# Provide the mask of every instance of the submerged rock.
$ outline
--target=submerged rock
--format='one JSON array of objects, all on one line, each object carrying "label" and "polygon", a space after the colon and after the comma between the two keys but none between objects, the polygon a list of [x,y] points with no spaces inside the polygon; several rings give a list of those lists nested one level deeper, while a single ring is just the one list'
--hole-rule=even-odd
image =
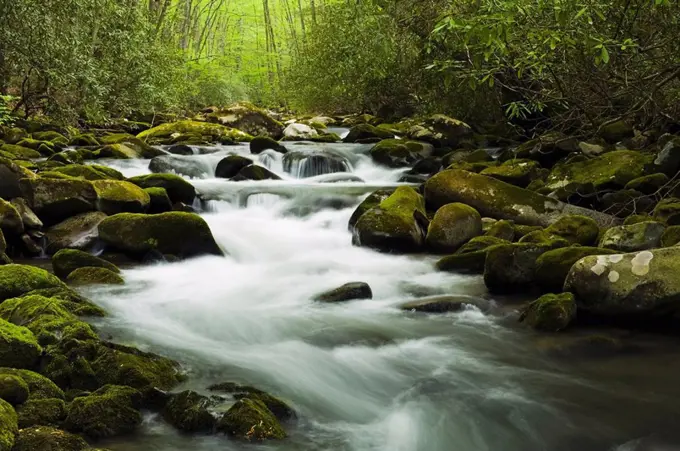
[{"label": "submerged rock", "polygon": [[142,398],[141,393],[131,387],[112,385],[106,385],[87,396],[75,398],[70,405],[64,427],[68,430],[82,433],[93,439],[98,439],[123,435],[131,433],[141,424],[142,418],[138,409]]},{"label": "submerged rock", "polygon": [[662,224],[654,221],[648,221],[639,223],[632,225],[625,225],[611,228],[604,232],[599,244],[600,247],[611,249],[623,252],[629,252],[640,251],[659,247],[665,228]]},{"label": "submerged rock", "polygon": [[369,285],[364,282],[351,282],[334,289],[326,291],[315,296],[314,300],[318,302],[332,303],[364,299],[372,299],[372,291]]},{"label": "submerged rock", "polygon": [[215,403],[210,398],[201,395],[193,391],[183,391],[183,392],[171,395],[169,400],[163,409],[162,414],[164,419],[173,426],[181,431],[191,433],[212,432],[217,422],[217,418],[207,409]]},{"label": "submerged rock", "polygon": [[427,313],[439,313],[456,312],[465,310],[466,306],[473,306],[484,312],[489,310],[490,304],[487,300],[471,296],[461,295],[450,295],[446,296],[434,296],[419,299],[402,304],[398,307],[402,310]]},{"label": "submerged rock", "polygon": [[12,451],[83,451],[91,449],[85,440],[78,436],[52,427],[37,426],[20,429],[19,431]]},{"label": "submerged rock", "polygon": [[211,168],[200,160],[191,156],[173,155],[161,155],[152,159],[149,164],[149,170],[153,173],[161,174],[168,173],[172,173],[198,179],[207,177],[211,175],[212,168]]},{"label": "submerged rock", "polygon": [[217,430],[239,439],[258,441],[273,439],[284,439],[287,435],[285,431],[275,416],[260,399],[245,398],[236,402],[219,420],[217,426]]},{"label": "submerged rock", "polygon": [[62,249],[69,248],[84,250],[89,248],[98,240],[98,225],[108,216],[104,213],[100,212],[91,212],[74,216],[51,227],[45,231],[46,247],[47,254],[53,254]]},{"label": "submerged rock", "polygon": [[520,317],[520,321],[535,329],[552,332],[556,332],[567,328],[575,319],[577,309],[573,293],[562,293],[560,294],[547,294],[532,302],[525,308]]},{"label": "submerged rock", "polygon": [[437,252],[453,252],[471,239],[482,234],[482,223],[480,214],[473,208],[467,205],[460,203],[451,203],[439,208],[429,226],[426,238],[426,243],[429,248]]},{"label": "submerged rock", "polygon": [[[284,154],[288,151],[285,146],[282,145],[277,141],[271,138],[263,136],[255,136],[250,143],[250,150],[252,154],[259,154],[266,150],[270,149]],[[287,137],[286,132],[289,129],[287,127],[283,134]]]}]

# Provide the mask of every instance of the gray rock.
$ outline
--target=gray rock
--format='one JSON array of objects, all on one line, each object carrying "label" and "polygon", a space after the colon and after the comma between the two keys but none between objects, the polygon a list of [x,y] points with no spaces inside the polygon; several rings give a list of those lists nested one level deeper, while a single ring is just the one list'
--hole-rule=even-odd
[{"label": "gray rock", "polygon": [[364,282],[351,282],[334,289],[321,293],[314,297],[314,300],[318,302],[331,303],[341,302],[353,300],[368,299],[372,299],[372,291],[369,285]]},{"label": "gray rock", "polygon": [[429,313],[439,313],[456,312],[464,310],[468,306],[473,306],[484,312],[488,311],[492,305],[488,300],[471,296],[463,295],[449,295],[447,296],[432,296],[419,299],[402,304],[398,307],[402,310]]},{"label": "gray rock", "polygon": [[660,246],[662,236],[665,228],[661,223],[653,221],[648,221],[630,225],[626,225],[610,228],[603,235],[599,245],[600,247],[625,252],[631,252],[651,249]]}]

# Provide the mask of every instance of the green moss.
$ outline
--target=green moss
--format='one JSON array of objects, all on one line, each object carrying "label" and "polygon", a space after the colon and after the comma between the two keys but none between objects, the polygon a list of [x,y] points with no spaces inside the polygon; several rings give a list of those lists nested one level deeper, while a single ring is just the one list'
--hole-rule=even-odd
[{"label": "green moss", "polygon": [[[166,254],[188,257],[204,254],[223,255],[208,226],[201,217],[193,213],[177,212],[170,212],[154,215],[123,213],[107,218],[99,224],[99,237],[106,243],[122,251],[135,255],[142,255],[153,250]],[[176,237],[183,237],[179,241]]]},{"label": "green moss", "polygon": [[27,293],[22,297],[36,295],[59,300],[64,308],[69,312],[77,316],[105,317],[107,315],[105,311],[87,299],[68,287],[58,287],[60,288],[39,289]]},{"label": "green moss", "polygon": [[431,150],[431,146],[417,141],[407,141],[396,139],[384,139],[371,148],[370,155],[375,162],[391,167],[406,167],[414,164],[418,159],[428,156]]},{"label": "green moss", "polygon": [[210,399],[193,391],[184,391],[184,392],[173,394],[163,410],[163,418],[176,428],[182,431],[191,433],[204,432],[208,433],[212,432],[216,422],[216,418],[212,415],[208,409],[213,404]]},{"label": "green moss", "polygon": [[439,208],[429,226],[426,238],[426,243],[430,249],[440,252],[453,252],[468,241],[476,236],[481,235],[482,231],[481,215],[473,208],[467,205],[460,203],[452,203]]},{"label": "green moss", "polygon": [[500,245],[494,245],[486,247],[482,250],[459,253],[444,257],[436,262],[436,268],[440,271],[444,271],[458,273],[468,273],[479,274],[483,273],[488,252]]},{"label": "green moss", "polygon": [[122,285],[125,283],[123,278],[116,273],[108,269],[100,267],[84,267],[76,269],[69,274],[67,278],[67,282],[72,285],[92,285],[96,284],[105,285]]},{"label": "green moss", "polygon": [[0,151],[4,152],[12,156],[12,159],[28,160],[40,158],[43,156],[35,150],[25,147],[17,145],[7,144],[2,144],[0,147]]},{"label": "green moss", "polygon": [[623,120],[619,120],[602,125],[598,131],[598,135],[603,138],[609,143],[614,144],[626,138],[633,137],[634,133],[633,127],[630,124]]},{"label": "green moss", "polygon": [[39,152],[42,156],[49,157],[62,148],[54,143],[55,142],[32,139],[24,139],[17,143],[18,146],[29,148]]},{"label": "green moss", "polygon": [[28,133],[21,128],[17,127],[13,127],[11,128],[7,128],[4,133],[3,140],[8,143],[14,144],[27,137],[28,137]]},{"label": "green moss", "polygon": [[170,139],[172,135],[177,133],[184,134],[197,135],[215,142],[225,143],[242,142],[246,142],[251,140],[253,137],[239,130],[212,123],[192,121],[180,121],[162,124],[138,134],[137,138],[150,142],[166,143]]},{"label": "green moss", "polygon": [[128,181],[142,188],[156,188],[154,187],[164,188],[173,203],[181,202],[191,206],[196,196],[195,188],[188,182],[179,176],[172,174],[150,174],[129,178]]},{"label": "green moss", "polygon": [[484,280],[487,287],[492,293],[508,294],[513,293],[525,292],[536,283],[535,273],[539,256],[552,249],[560,247],[560,243],[520,243],[500,245],[492,247],[488,251],[484,269]]},{"label": "green moss", "polygon": [[361,140],[372,139],[378,139],[382,140],[394,138],[394,135],[390,132],[386,130],[377,128],[369,124],[360,124],[352,127],[347,135],[344,139],[344,142],[353,143]]},{"label": "green moss", "polygon": [[102,137],[99,140],[103,145],[118,144],[118,143],[127,142],[131,140],[137,139],[135,136],[127,133],[117,133],[113,134],[109,134]]},{"label": "green moss", "polygon": [[42,351],[33,333],[28,329],[8,322],[0,318],[0,366],[5,366],[19,368],[31,368],[37,363]]},{"label": "green moss", "polygon": [[13,407],[4,400],[0,399],[0,450],[4,451],[8,451],[12,450],[15,443],[15,437],[18,432],[18,420],[17,415]]},{"label": "green moss", "polygon": [[101,145],[97,139],[94,135],[90,134],[81,134],[75,136],[69,141],[69,145],[74,146],[96,146]]},{"label": "green moss", "polygon": [[567,247],[547,251],[539,257],[536,262],[536,279],[538,284],[543,292],[558,292],[562,291],[567,275],[573,264],[582,258],[593,255],[608,255],[617,253],[610,249],[599,248],[595,247],[578,246],[576,247]]},{"label": "green moss", "polygon": [[522,313],[520,320],[535,329],[546,331],[555,332],[562,330],[569,326],[574,320],[576,316],[576,305],[573,293],[564,293],[560,294],[547,294],[528,305]]},{"label": "green moss", "polygon": [[0,374],[0,399],[2,399],[14,406],[24,403],[29,397],[29,388],[27,383],[21,378],[19,376],[7,374]]},{"label": "green moss", "polygon": [[514,226],[515,235],[515,239],[518,240],[529,234],[533,232],[540,231],[543,229],[539,226],[535,226],[516,224]]},{"label": "green moss", "polygon": [[54,223],[80,213],[94,210],[97,195],[91,182],[84,180],[62,180],[38,178],[30,180],[25,179],[21,181],[29,202],[38,216],[46,223]]},{"label": "green moss", "polygon": [[665,174],[661,173],[657,173],[636,178],[627,183],[625,187],[626,189],[635,190],[647,195],[655,193],[669,182],[669,177]]},{"label": "green moss", "polygon": [[90,450],[86,442],[79,436],[51,427],[40,426],[40,427],[35,426],[22,429],[18,433],[14,447],[11,451],[81,451]]},{"label": "green moss", "polygon": [[60,163],[65,165],[74,164],[82,164],[84,160],[83,155],[79,151],[73,150],[67,150],[56,153],[52,155],[48,158],[48,162],[55,163]]},{"label": "green moss", "polygon": [[500,244],[506,244],[510,241],[499,238],[491,236],[480,236],[473,238],[456,252],[458,254],[464,254],[481,251],[487,249],[492,246]]},{"label": "green moss", "polygon": [[150,201],[148,213],[151,214],[162,213],[167,212],[172,210],[172,203],[169,197],[165,188],[157,187],[143,189],[149,195]]},{"label": "green moss", "polygon": [[52,256],[52,264],[55,275],[62,279],[66,279],[70,273],[79,268],[88,267],[96,267],[105,268],[118,274],[120,271],[115,265],[103,259],[82,251],[74,249],[63,249]]},{"label": "green moss", "polygon": [[271,439],[282,439],[287,436],[286,432],[273,414],[261,400],[244,398],[236,402],[229,410],[219,421],[217,427],[219,431],[244,440],[259,441]]},{"label": "green moss", "polygon": [[0,302],[6,299],[15,297],[37,289],[60,287],[66,286],[55,276],[42,269],[26,265],[9,264],[0,266]]},{"label": "green moss", "polygon": [[127,386],[107,385],[87,396],[75,398],[70,405],[65,423],[65,428],[74,432],[80,432],[94,439],[98,439],[117,436],[132,433],[141,423],[142,418],[140,413],[137,409],[141,401],[141,394],[136,390]]},{"label": "green moss", "polygon": [[24,225],[20,214],[14,205],[0,198],[0,228],[20,235],[24,230]]},{"label": "green moss", "polygon": [[384,189],[382,190],[378,190],[372,193],[365,199],[359,205],[355,210],[349,220],[348,227],[350,230],[353,229],[357,222],[364,213],[371,209],[376,207],[383,201],[395,192],[393,189]]},{"label": "green moss", "polygon": [[547,228],[546,232],[550,234],[559,236],[566,239],[573,244],[578,244],[586,246],[595,244],[600,231],[596,221],[588,217],[580,215],[569,215],[561,218]]},{"label": "green moss", "polygon": [[[114,169],[96,165],[77,165],[68,165],[52,169],[51,172],[67,175],[67,176],[79,178],[92,181],[97,180],[108,180],[106,179],[121,180],[124,178],[122,174]],[[44,177],[44,173],[39,174]]]},{"label": "green moss", "polygon": [[29,400],[40,399],[52,399],[50,398],[64,399],[64,393],[56,384],[47,378],[37,373],[28,370],[11,368],[0,368],[0,378],[7,377],[19,377],[27,384],[29,391]]},{"label": "green moss", "polygon": [[647,214],[635,214],[637,215],[632,215],[628,217],[624,220],[623,225],[632,225],[637,224],[643,222],[647,222],[653,220],[651,216]]},{"label": "green moss", "polygon": [[47,239],[47,245],[46,250],[48,254],[52,254],[63,248],[87,246],[88,241],[95,241],[97,230],[97,226],[107,215],[101,212],[90,212],[71,217],[51,227],[44,232]]},{"label": "green moss", "polygon": [[670,226],[680,225],[680,199],[676,198],[668,198],[660,201],[653,210],[653,218],[658,221]]},{"label": "green moss", "polygon": [[515,238],[515,229],[514,225],[511,221],[505,220],[499,220],[494,223],[486,230],[485,235],[489,237],[493,237],[512,242]]},{"label": "green moss", "polygon": [[92,184],[98,196],[98,209],[109,215],[126,212],[139,213],[146,211],[150,203],[150,197],[142,188],[130,182],[114,180],[94,180]]},{"label": "green moss", "polygon": [[55,131],[44,131],[40,132],[36,132],[32,133],[32,137],[37,140],[44,141],[50,141],[56,143],[64,144],[64,145],[68,143],[68,139],[63,135]]},{"label": "green moss", "polygon": [[26,402],[17,409],[19,426],[21,429],[33,426],[46,426],[57,425],[66,418],[66,405],[64,400],[56,398],[48,398],[46,399],[33,399]]},{"label": "green moss", "polygon": [[544,171],[538,163],[532,160],[520,159],[513,159],[505,162],[499,166],[491,167],[483,170],[480,174],[492,177],[510,184],[525,188],[533,181],[540,177]]},{"label": "green moss", "polygon": [[680,241],[680,226],[671,226],[666,229],[663,234],[661,238],[661,247],[668,247],[677,245]]},{"label": "green moss", "polygon": [[624,252],[631,252],[651,249],[659,246],[665,227],[661,224],[654,221],[649,221],[627,226],[612,227],[604,232],[600,241],[599,246]]}]

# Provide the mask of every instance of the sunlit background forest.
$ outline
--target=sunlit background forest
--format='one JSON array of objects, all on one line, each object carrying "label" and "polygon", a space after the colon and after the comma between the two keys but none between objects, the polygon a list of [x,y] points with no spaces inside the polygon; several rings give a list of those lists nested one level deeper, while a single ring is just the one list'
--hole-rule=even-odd
[{"label": "sunlit background forest", "polygon": [[67,121],[94,121],[152,111],[185,112],[245,99],[264,106],[303,112],[352,113],[366,112],[390,119],[441,111],[476,123],[500,123],[509,118],[533,126],[572,128],[593,127],[607,119],[628,115],[644,125],[677,117],[680,92],[680,5],[675,0],[461,0],[0,0],[0,52],[0,109],[27,116],[41,114]]}]

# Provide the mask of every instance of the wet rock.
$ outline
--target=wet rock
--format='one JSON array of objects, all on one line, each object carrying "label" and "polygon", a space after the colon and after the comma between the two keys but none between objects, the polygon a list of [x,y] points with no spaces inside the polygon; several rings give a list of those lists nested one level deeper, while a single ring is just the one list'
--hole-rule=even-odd
[{"label": "wet rock", "polygon": [[552,167],[555,163],[579,150],[578,142],[575,138],[567,136],[558,132],[548,132],[536,138],[521,144],[513,151],[507,153],[503,159],[530,159],[538,162],[544,167]]},{"label": "wet rock", "polygon": [[419,160],[428,157],[432,154],[433,148],[432,144],[414,141],[407,141],[396,139],[384,139],[370,149],[370,155],[375,162],[389,167],[399,168],[411,166]]},{"label": "wet rock", "polygon": [[27,328],[15,325],[0,318],[0,366],[4,366],[16,368],[33,368],[36,364],[42,352],[41,348],[32,332]]},{"label": "wet rock", "polygon": [[183,391],[183,392],[171,395],[169,400],[163,409],[162,414],[164,419],[173,426],[181,431],[191,433],[207,433],[212,432],[217,422],[217,420],[208,409],[214,404],[208,397],[200,395],[193,391]]},{"label": "wet rock", "polygon": [[296,177],[300,178],[315,177],[313,176],[351,171],[351,165],[345,158],[325,152],[319,152],[311,153],[299,151],[291,151],[284,156],[282,161],[284,171]]},{"label": "wet rock", "polygon": [[166,123],[142,132],[136,137],[152,144],[174,144],[173,135],[180,136],[193,137],[200,141],[207,142],[217,142],[225,144],[229,144],[241,141],[249,141],[252,137],[244,132],[218,124],[192,121],[179,121]]},{"label": "wet rock", "polygon": [[634,190],[649,195],[657,192],[669,182],[669,179],[667,175],[662,173],[658,173],[640,177],[630,181],[625,187],[627,190]]},{"label": "wet rock", "polygon": [[16,413],[13,407],[4,400],[0,399],[0,450],[4,451],[8,451],[12,450],[15,443],[15,437],[18,432],[18,421]]},{"label": "wet rock", "polygon": [[595,202],[595,206],[598,210],[610,213],[620,218],[626,218],[631,215],[636,214],[643,214],[651,211],[654,206],[654,202],[652,198],[643,195],[641,192],[633,190],[621,190],[604,194]]},{"label": "wet rock", "polygon": [[664,144],[662,149],[657,156],[654,162],[655,165],[658,169],[669,177],[673,177],[677,173],[680,168],[680,138],[671,138]]},{"label": "wet rock", "polygon": [[597,240],[600,230],[596,221],[590,217],[579,215],[568,215],[560,218],[546,229],[547,233],[567,239],[571,244],[579,244],[584,246],[593,245]]},{"label": "wet rock", "polygon": [[190,205],[192,204],[196,196],[195,188],[188,182],[179,176],[172,174],[150,174],[129,178],[128,181],[144,189],[157,187],[164,188],[173,203],[180,202]]},{"label": "wet rock", "polygon": [[109,215],[126,212],[137,213],[145,212],[148,208],[150,203],[150,197],[143,189],[136,185],[125,181],[109,180],[99,180],[91,182],[97,194],[97,209]]},{"label": "wet rock", "polygon": [[431,156],[423,159],[415,163],[414,167],[408,172],[414,175],[418,174],[427,175],[433,175],[438,172],[442,169],[442,162],[440,158]]},{"label": "wet rock", "polygon": [[579,148],[584,155],[591,157],[595,157],[600,155],[606,152],[606,147],[597,143],[579,142],[578,144]]},{"label": "wet rock", "polygon": [[648,314],[667,315],[679,309],[680,289],[680,280],[677,276],[680,263],[680,247],[669,247],[655,250],[605,256],[591,256],[580,260],[572,266],[565,283],[565,289],[575,294],[578,306],[586,310],[606,316],[634,315],[641,321],[645,318],[637,315]]},{"label": "wet rock", "polygon": [[77,435],[66,432],[55,428],[42,426],[38,427],[30,427],[19,430],[12,451],[82,451],[91,449],[85,441]]},{"label": "wet rock", "polygon": [[2,138],[1,136],[2,140],[6,142],[11,144],[15,144],[23,139],[28,137],[28,133],[21,128],[17,127],[9,127],[5,129]]},{"label": "wet rock", "polygon": [[90,134],[80,134],[71,138],[68,142],[69,146],[98,146],[101,144],[94,135]]},{"label": "wet rock", "polygon": [[90,212],[71,217],[51,227],[45,231],[46,245],[46,253],[53,254],[62,249],[69,248],[84,250],[90,248],[98,239],[98,224],[108,216],[101,212]]},{"label": "wet rock", "polygon": [[208,121],[231,127],[237,131],[240,130],[252,136],[267,136],[276,139],[280,138],[283,134],[283,124],[276,120],[266,111],[248,102],[239,102],[228,107],[228,108],[215,111],[207,116]]},{"label": "wet rock", "polygon": [[112,385],[106,385],[87,396],[75,398],[68,408],[68,413],[64,425],[67,430],[74,432],[82,433],[91,438],[98,439],[123,435],[131,433],[141,424],[142,418],[138,409],[142,398],[139,392],[129,387]]},{"label": "wet rock", "polygon": [[434,217],[429,226],[426,238],[426,243],[429,248],[437,252],[453,252],[468,241],[476,236],[481,235],[482,231],[482,223],[480,214],[473,208],[467,205],[460,203],[454,203],[445,205],[438,209]]},{"label": "wet rock", "polygon": [[255,399],[245,398],[236,402],[219,420],[217,426],[217,430],[239,439],[258,441],[273,439],[284,439],[287,435],[285,431],[275,416],[261,400]]},{"label": "wet rock", "polygon": [[663,247],[668,247],[677,245],[680,241],[680,226],[673,226],[666,228],[661,237],[661,241],[660,246]]},{"label": "wet rock", "polygon": [[[16,209],[20,216],[23,224],[27,229],[38,229],[42,228],[43,224],[34,212],[30,208],[27,203],[25,199],[19,197],[11,200],[12,206]],[[0,219],[0,224],[2,221]]]},{"label": "wet rock", "polygon": [[632,225],[625,225],[611,228],[605,231],[600,241],[599,246],[605,248],[612,249],[623,252],[629,252],[640,251],[659,247],[665,228],[662,224],[653,221],[639,223]]},{"label": "wet rock", "polygon": [[372,299],[372,291],[369,285],[364,282],[351,282],[334,289],[326,291],[315,296],[314,300],[318,302],[332,303],[363,299]]},{"label": "wet rock", "polygon": [[31,291],[39,289],[50,288],[65,287],[65,285],[55,276],[42,269],[26,265],[10,264],[0,266],[0,302],[7,299],[19,296]]},{"label": "wet rock", "polygon": [[[178,145],[173,145],[167,148],[167,152],[174,155],[180,155],[189,156],[194,155],[193,148],[187,145],[181,144],[176,144]],[[163,170],[158,172],[164,172]],[[155,173],[156,171],[151,170]]]},{"label": "wet rock", "polygon": [[426,217],[423,199],[413,188],[401,186],[391,195],[377,206],[364,213],[356,223],[353,235],[353,244],[372,248],[384,252],[416,252],[421,250],[424,244],[424,234]]},{"label": "wet rock", "polygon": [[572,246],[550,250],[539,256],[536,262],[536,281],[543,292],[548,293],[552,292],[554,293],[562,291],[567,276],[573,264],[585,257],[593,255],[607,255],[617,253],[614,250],[595,247],[579,246]]},{"label": "wet rock", "polygon": [[598,131],[598,135],[611,144],[615,144],[627,138],[632,138],[634,135],[634,129],[630,124],[623,120],[619,120],[602,125]]},{"label": "wet rock", "polygon": [[617,223],[617,219],[612,216],[561,202],[549,197],[488,177],[460,170],[445,170],[430,178],[425,185],[425,199],[429,208],[436,209],[449,203],[460,202],[475,208],[481,215],[499,219],[505,219],[512,220],[520,224],[548,226],[566,214],[577,214],[591,217],[601,226],[607,226]]},{"label": "wet rock", "polygon": [[458,250],[455,254],[441,258],[436,264],[437,269],[442,271],[461,273],[483,274],[485,263],[488,251],[499,245],[508,244],[508,242],[499,238],[482,236],[474,238]]},{"label": "wet rock", "polygon": [[5,368],[0,368],[0,380],[10,377],[17,377],[24,381],[27,385],[29,390],[29,400],[38,399],[64,399],[64,392],[50,380],[39,374],[25,369]]},{"label": "wet rock", "polygon": [[523,243],[546,244],[550,245],[553,244],[553,247],[566,247],[572,244],[572,243],[565,239],[559,236],[548,233],[546,230],[536,230],[525,235],[517,241],[519,243]]},{"label": "wet rock", "polygon": [[515,229],[511,221],[505,220],[499,220],[493,224],[486,230],[485,235],[489,237],[493,237],[512,242],[515,238]]},{"label": "wet rock", "polygon": [[172,204],[166,190],[163,188],[158,187],[156,188],[147,188],[143,190],[149,195],[150,201],[148,211],[149,214],[154,214],[167,212],[172,210]]},{"label": "wet rock", "polygon": [[[250,143],[250,150],[252,154],[259,154],[266,150],[270,149],[278,152],[284,154],[288,151],[285,146],[282,145],[277,141],[271,138],[263,136],[256,136]],[[285,132],[289,130],[290,126],[284,131],[284,136],[289,137]]]},{"label": "wet rock", "polygon": [[390,132],[386,130],[378,128],[368,124],[360,124],[352,127],[347,135],[343,140],[345,143],[354,143],[365,140],[377,140],[392,139],[396,137]]},{"label": "wet rock", "polygon": [[[191,213],[179,212],[170,212],[154,215],[123,213],[109,217],[100,223],[98,228],[100,239],[114,248],[133,255],[141,256],[152,250],[157,250],[164,254],[170,254],[185,258],[204,254],[223,255],[208,226],[200,216]],[[182,239],[178,240],[179,235]]]},{"label": "wet rock", "polygon": [[284,140],[307,140],[319,137],[319,132],[314,128],[308,125],[299,123],[292,123],[287,126],[284,130]]},{"label": "wet rock", "polygon": [[193,178],[205,178],[211,174],[212,168],[207,165],[203,162],[193,157],[178,155],[161,155],[152,159],[149,164],[149,170],[153,173],[159,174],[170,173],[182,175]]},{"label": "wet rock", "polygon": [[499,166],[490,167],[480,172],[480,174],[494,178],[519,187],[525,188],[533,181],[542,176],[545,171],[538,163],[532,160],[522,159],[508,160]]},{"label": "wet rock", "polygon": [[19,145],[5,144],[0,144],[0,151],[4,155],[16,160],[30,160],[35,159],[43,157],[39,152],[30,148]]},{"label": "wet rock", "polygon": [[0,229],[4,231],[7,234],[21,234],[24,230],[24,225],[20,214],[15,207],[11,203],[0,198]]},{"label": "wet rock", "polygon": [[428,132],[424,134],[416,132],[415,134],[409,129],[409,137],[416,138],[420,135],[425,140],[434,144],[438,147],[446,147],[457,148],[464,140],[472,137],[472,130],[469,125],[463,122],[441,114],[436,114],[427,119],[425,123]]},{"label": "wet rock", "polygon": [[0,377],[0,399],[2,399],[14,406],[25,403],[29,396],[29,388],[25,381],[16,375],[2,374]]},{"label": "wet rock", "polygon": [[117,273],[105,268],[97,267],[82,267],[71,272],[66,279],[67,283],[74,285],[124,285],[124,279]]},{"label": "wet rock", "polygon": [[69,217],[96,209],[97,194],[91,182],[83,180],[61,180],[40,178],[38,179],[22,179],[20,183],[25,197],[39,218],[47,225],[55,224]]},{"label": "wet rock", "polygon": [[265,167],[254,164],[252,164],[241,169],[236,176],[230,179],[234,181],[253,180],[280,180],[280,177]]},{"label": "wet rock", "polygon": [[393,189],[384,189],[382,190],[378,190],[372,193],[363,201],[359,205],[355,210],[350,218],[348,225],[348,229],[352,230],[362,215],[369,210],[375,207],[379,206],[379,204],[395,192]]},{"label": "wet rock", "polygon": [[490,308],[490,303],[484,299],[471,296],[461,295],[451,295],[447,296],[435,296],[423,298],[405,303],[399,306],[400,310],[428,313],[439,313],[456,312],[465,310],[467,306],[472,306],[477,308],[482,311],[488,311]]},{"label": "wet rock", "polygon": [[23,178],[38,178],[35,174],[29,170],[19,165],[8,159],[0,157],[0,197],[7,200],[22,196],[23,195],[20,187],[19,180]]},{"label": "wet rock", "polygon": [[238,174],[240,170],[255,163],[251,159],[236,155],[230,155],[221,160],[216,167],[215,177],[220,178],[230,179]]},{"label": "wet rock", "polygon": [[575,319],[577,309],[573,293],[562,293],[560,294],[547,294],[529,304],[523,311],[520,317],[520,321],[537,330],[552,332],[556,332],[567,328]]},{"label": "wet rock", "polygon": [[671,198],[663,199],[655,206],[653,213],[653,219],[669,226],[680,225],[680,199],[673,197]]},{"label": "wet rock", "polygon": [[488,289],[493,293],[507,294],[527,291],[536,282],[535,273],[538,259],[541,254],[560,246],[546,243],[517,243],[494,246],[488,250],[484,268],[484,281]]},{"label": "wet rock", "polygon": [[66,417],[66,404],[62,399],[54,398],[38,399],[29,400],[17,408],[19,426],[21,429],[33,426],[50,426],[59,425]]}]

